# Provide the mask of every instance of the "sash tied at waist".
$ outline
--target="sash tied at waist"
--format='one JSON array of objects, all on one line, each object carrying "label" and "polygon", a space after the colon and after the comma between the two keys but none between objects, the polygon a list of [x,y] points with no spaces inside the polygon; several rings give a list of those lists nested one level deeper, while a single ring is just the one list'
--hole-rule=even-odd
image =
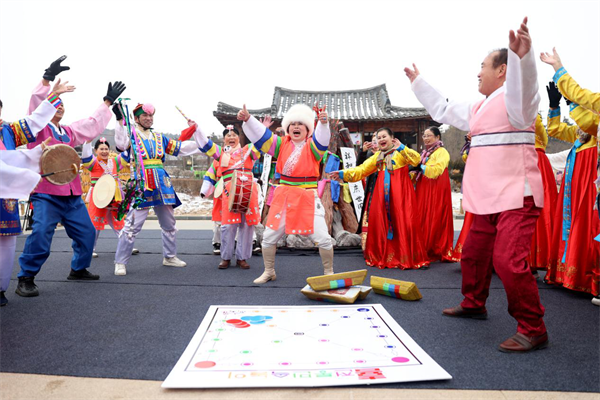
[{"label": "sash tied at waist", "polygon": [[518,145],[535,145],[535,133],[527,131],[518,131],[514,132],[485,133],[472,136],[470,148],[479,147],[495,146]]}]

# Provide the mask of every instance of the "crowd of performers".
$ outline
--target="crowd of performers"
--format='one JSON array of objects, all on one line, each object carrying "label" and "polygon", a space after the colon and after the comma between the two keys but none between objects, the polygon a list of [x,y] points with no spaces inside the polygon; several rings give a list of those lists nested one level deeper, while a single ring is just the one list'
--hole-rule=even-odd
[{"label": "crowd of performers", "polygon": [[[599,94],[581,88],[565,70],[556,51],[541,54],[541,60],[555,68],[555,74],[547,89],[550,104],[546,127],[538,114],[539,102],[536,64],[526,18],[516,32],[510,31],[508,48],[493,51],[484,58],[479,75],[479,90],[486,98],[470,104],[447,99],[423,78],[415,65],[405,70],[414,93],[435,121],[469,132],[464,149],[463,206],[467,213],[457,243],[453,245],[454,236],[448,152],[444,147],[440,130],[434,125],[423,132],[424,149],[421,155],[401,142],[389,127],[376,130],[373,142],[366,142],[354,168],[325,168],[331,133],[327,111],[298,103],[289,108],[276,132],[270,131],[271,119],[257,120],[244,106],[237,115],[249,144],[242,146],[240,131],[231,125],[224,130],[223,146],[212,141],[192,119],[177,141],[153,129],[154,106],[140,103],[132,110],[133,122],[127,108],[117,101],[126,86],[120,82],[110,84],[101,104],[91,116],[67,126],[60,123],[65,109],[60,96],[76,89],[59,80],[51,90],[50,82],[67,67],[61,65],[64,56],[52,63],[31,97],[29,115],[15,123],[2,125],[0,164],[2,171],[2,200],[0,233],[2,306],[8,303],[4,294],[9,284],[20,225],[16,199],[29,195],[35,211],[32,229],[19,260],[17,295],[28,297],[39,295],[34,279],[50,253],[50,244],[58,222],[73,241],[74,254],[68,279],[98,280],[99,276],[88,271],[99,234],[108,224],[118,236],[114,275],[126,275],[136,239],[152,207],[162,230],[163,266],[186,267],[186,263],[177,257],[175,208],[181,204],[163,164],[166,155],[181,156],[203,153],[211,160],[201,191],[202,197],[213,196],[212,218],[219,234],[213,242],[221,258],[218,269],[227,269],[235,257],[237,267],[248,270],[256,239],[254,226],[264,224],[261,248],[265,271],[253,281],[260,285],[276,279],[275,260],[278,242],[284,234],[307,236],[319,250],[324,274],[333,274],[333,243],[317,186],[323,178],[338,182],[364,182],[365,196],[359,226],[366,265],[380,268],[427,269],[432,262],[461,262],[463,302],[442,312],[449,317],[487,319],[486,303],[493,270],[499,275],[507,295],[510,315],[517,320],[517,333],[499,345],[502,352],[524,352],[547,347],[548,339],[536,279],[538,270],[546,270],[545,282],[593,295],[593,303],[599,306],[600,242],[600,220],[597,215],[598,159]],[[60,186],[39,177],[39,159],[45,147],[59,143],[74,147],[83,143],[82,166],[91,172],[92,186],[84,204],[79,178]],[[546,151],[548,135],[574,144],[568,155],[559,193]],[[266,173],[264,211],[259,204],[259,184],[253,175],[253,166],[270,155],[273,168]],[[110,106],[117,119],[115,127],[116,157],[109,157],[110,146],[104,138],[97,139],[111,120]],[[109,175],[110,205],[97,208],[94,202],[96,186]],[[132,175],[144,185],[123,187],[117,175],[132,163]],[[566,98],[575,126],[561,121],[560,100]],[[240,188],[249,194],[244,207],[232,207],[232,201]],[[23,144],[30,150],[15,150]]]}]

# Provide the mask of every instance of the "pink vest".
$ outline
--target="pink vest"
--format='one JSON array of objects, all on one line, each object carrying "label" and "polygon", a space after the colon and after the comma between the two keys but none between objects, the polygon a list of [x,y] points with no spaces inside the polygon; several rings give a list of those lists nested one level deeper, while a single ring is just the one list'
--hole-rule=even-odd
[{"label": "pink vest", "polygon": [[[79,195],[79,197],[82,193],[81,184],[79,174],[71,183],[63,185],[56,185],[51,183],[44,177],[36,188],[34,192],[60,196]],[[69,142],[64,142],[56,139],[49,124],[37,134],[36,141],[27,145],[28,148],[32,148],[45,140],[49,137],[52,137],[48,145],[65,144],[73,147],[74,140],[73,133],[70,127],[66,126],[62,126],[63,129],[67,134]]]},{"label": "pink vest", "polygon": [[476,114],[484,100],[475,105],[471,111],[470,126],[472,140],[463,181],[463,206],[466,211],[479,215],[495,214],[504,211],[522,208],[524,203],[525,178],[527,178],[536,206],[543,207],[544,190],[535,147],[535,120],[526,130],[519,130],[509,123],[503,92],[489,102],[482,111]]}]

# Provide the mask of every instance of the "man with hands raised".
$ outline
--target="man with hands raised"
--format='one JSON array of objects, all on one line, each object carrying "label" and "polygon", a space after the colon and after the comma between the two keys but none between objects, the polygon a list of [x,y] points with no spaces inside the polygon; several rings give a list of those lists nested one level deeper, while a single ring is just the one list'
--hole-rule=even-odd
[{"label": "man with hands raised", "polygon": [[493,51],[483,60],[479,74],[479,90],[486,98],[474,103],[461,103],[448,100],[421,77],[417,68],[405,68],[405,72],[417,97],[435,121],[452,125],[462,130],[471,132],[472,139],[463,181],[463,207],[474,215],[473,224],[464,245],[461,263],[463,302],[456,307],[443,310],[444,315],[452,317],[487,319],[486,305],[493,268],[497,272],[506,290],[509,314],[518,321],[517,333],[499,345],[499,350],[506,352],[524,352],[547,347],[548,339],[543,319],[544,313],[535,279],[529,270],[526,261],[537,219],[543,206],[544,192],[535,146],[535,123],[539,102],[536,65],[526,17],[517,32],[509,31],[509,48]]},{"label": "man with hands raised", "polygon": [[[81,197],[82,191],[79,175],[70,184],[56,185],[43,178],[31,196],[31,200],[36,211],[31,235],[27,238],[22,255],[19,259],[21,269],[18,275],[19,281],[16,293],[25,297],[30,297],[40,295],[33,280],[50,254],[51,242],[57,223],[61,222],[73,243],[74,253],[71,264],[71,271],[67,279],[72,280],[96,280],[100,278],[87,270],[91,262],[95,235],[95,231],[84,203]],[[28,144],[29,149],[50,138],[49,145],[62,144],[73,147],[95,138],[103,132],[112,116],[109,108],[125,89],[125,85],[121,81],[108,85],[108,89],[103,101],[90,117],[75,122],[67,126],[60,124],[65,112],[64,104],[60,104],[51,122],[39,132],[34,142]],[[67,57],[62,55],[47,68],[39,85],[35,88],[30,101],[30,113],[34,110],[47,98],[50,87],[49,83],[60,73],[69,69],[69,67],[60,65]]]}]

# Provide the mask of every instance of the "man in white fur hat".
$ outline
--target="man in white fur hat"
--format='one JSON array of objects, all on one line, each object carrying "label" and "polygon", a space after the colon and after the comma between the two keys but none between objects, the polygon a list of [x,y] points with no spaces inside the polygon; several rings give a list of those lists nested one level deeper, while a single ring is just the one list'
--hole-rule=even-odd
[{"label": "man in white fur hat", "polygon": [[319,121],[315,129],[313,111],[308,105],[296,104],[289,109],[282,121],[282,126],[287,135],[283,137],[275,135],[248,112],[245,105],[238,115],[238,120],[244,121],[243,129],[247,137],[255,144],[256,148],[277,158],[276,171],[280,176],[280,185],[276,188],[263,235],[262,248],[265,272],[253,282],[261,284],[276,279],[274,267],[277,241],[285,234],[306,235],[318,246],[324,269],[324,274],[333,274],[333,250],[332,239],[328,232],[323,206],[317,194],[317,185],[320,174],[320,162],[329,144],[331,133],[329,128],[327,112],[323,111],[318,115]]}]

